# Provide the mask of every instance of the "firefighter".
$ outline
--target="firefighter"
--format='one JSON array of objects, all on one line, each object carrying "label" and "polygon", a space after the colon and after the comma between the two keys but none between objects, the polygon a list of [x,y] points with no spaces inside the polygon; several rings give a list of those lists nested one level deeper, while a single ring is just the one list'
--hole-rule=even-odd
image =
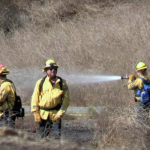
[{"label": "firefighter", "polygon": [[58,66],[54,60],[50,59],[48,60],[47,60],[44,69],[43,67],[43,72],[46,72],[46,76],[43,78],[38,80],[36,83],[33,94],[32,93],[31,106],[31,112],[33,112],[35,120],[35,122],[39,123],[39,129],[41,136],[41,138],[47,137],[51,130],[52,137],[55,139],[60,139],[61,131],[61,119],[68,107],[70,101],[68,88],[67,84],[65,80],[57,76],[57,74]]},{"label": "firefighter", "polygon": [[142,91],[140,90],[142,90],[144,86],[144,82],[147,82],[148,85],[150,85],[150,79],[147,75],[147,67],[145,63],[144,62],[141,62],[137,63],[136,67],[136,71],[137,75],[136,76],[132,75],[129,75],[128,85],[128,89],[130,90],[134,90],[135,92],[135,101],[137,105],[137,118],[138,120],[146,123],[148,121],[148,117],[150,108],[150,103],[149,99],[147,102],[142,102],[141,99],[141,95]]},{"label": "firefighter", "polygon": [[7,76],[8,73],[9,75],[9,70],[3,65],[0,64],[0,126],[3,126],[14,127],[15,123],[16,116],[13,114],[12,109],[14,105],[15,101],[15,89],[14,85],[10,82],[7,82],[7,80],[8,80],[6,76]]}]

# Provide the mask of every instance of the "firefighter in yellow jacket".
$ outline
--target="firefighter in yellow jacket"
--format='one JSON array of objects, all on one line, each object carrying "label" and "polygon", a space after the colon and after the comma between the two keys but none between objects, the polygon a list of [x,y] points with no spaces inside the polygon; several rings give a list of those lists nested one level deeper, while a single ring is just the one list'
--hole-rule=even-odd
[{"label": "firefighter in yellow jacket", "polygon": [[12,83],[8,82],[6,82],[7,80],[6,76],[9,72],[9,71],[4,65],[0,65],[0,126],[5,126],[14,127],[15,123],[15,119],[16,119],[15,115],[11,111],[14,105],[15,99],[15,89]]},{"label": "firefighter in yellow jacket", "polygon": [[32,96],[31,105],[31,111],[34,113],[35,121],[39,123],[41,137],[43,138],[49,135],[50,131],[52,132],[53,136],[55,139],[59,139],[60,138],[61,128],[61,118],[66,111],[69,105],[70,100],[69,95],[68,87],[66,81],[57,76],[57,72],[58,66],[54,60],[50,59],[48,60],[47,60],[44,69],[43,67],[43,72],[46,72],[47,75],[43,78],[38,80],[36,83],[34,91]]},{"label": "firefighter in yellow jacket", "polygon": [[147,122],[150,108],[150,102],[143,103],[141,100],[141,96],[138,94],[137,96],[137,91],[142,89],[144,85],[144,81],[148,82],[148,84],[150,83],[150,79],[147,75],[147,67],[145,63],[143,62],[139,62],[136,67],[137,76],[136,74],[136,76],[132,75],[129,76],[128,85],[128,89],[130,90],[134,90],[135,92],[135,101],[137,104],[137,117],[140,121]]}]

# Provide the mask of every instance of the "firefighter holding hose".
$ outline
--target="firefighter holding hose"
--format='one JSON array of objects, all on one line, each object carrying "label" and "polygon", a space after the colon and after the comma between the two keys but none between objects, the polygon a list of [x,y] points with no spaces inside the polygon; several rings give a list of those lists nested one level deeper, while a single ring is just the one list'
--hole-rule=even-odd
[{"label": "firefighter holding hose", "polygon": [[136,74],[138,75],[134,76],[136,75],[129,75],[128,85],[127,85],[129,90],[134,90],[135,92],[135,101],[137,105],[137,118],[138,120],[144,122],[142,123],[146,123],[147,122],[150,108],[150,79],[147,75],[147,67],[145,63],[143,62],[139,62],[138,64],[137,62],[136,69]]}]

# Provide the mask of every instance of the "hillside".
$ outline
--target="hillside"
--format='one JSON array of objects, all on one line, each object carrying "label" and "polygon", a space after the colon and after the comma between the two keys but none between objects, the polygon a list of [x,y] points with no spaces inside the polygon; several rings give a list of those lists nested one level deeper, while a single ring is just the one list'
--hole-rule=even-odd
[{"label": "hillside", "polygon": [[36,81],[44,76],[42,69],[47,59],[52,58],[58,63],[59,67],[58,75],[63,77],[67,82],[69,87],[71,100],[71,105],[84,106],[92,107],[93,106],[106,106],[108,109],[100,114],[96,114],[97,121],[99,124],[99,128],[95,129],[95,133],[102,133],[100,140],[96,135],[96,140],[106,149],[111,146],[115,149],[145,149],[149,147],[149,127],[145,127],[146,133],[142,126],[137,123],[134,117],[136,112],[129,109],[131,107],[135,107],[134,97],[134,93],[127,89],[127,80],[123,80],[108,82],[103,82],[83,84],[76,82],[80,76],[109,75],[120,76],[124,75],[135,74],[135,69],[136,65],[139,61],[143,61],[147,64],[149,73],[150,63],[149,64],[150,57],[149,53],[150,25],[150,0],[107,0],[50,0],[0,0],[0,53],[0,63],[4,64],[10,71],[9,78],[13,80],[16,85],[18,94],[22,97],[24,105],[30,105],[31,97]]},{"label": "hillside", "polygon": [[[25,101],[29,101],[31,95],[36,81],[39,78],[43,76],[41,72],[46,60],[49,58],[54,58],[58,63],[60,67],[59,72],[66,75],[73,74],[77,76],[81,74],[101,75],[124,75],[134,73],[135,69],[136,63],[140,61],[145,61],[149,68],[149,55],[146,54],[149,52],[149,5],[148,1],[116,1],[88,0],[79,1],[79,0],[62,1],[56,0],[46,1],[41,4],[39,1],[30,1],[4,0],[0,2],[1,12],[1,28],[0,49],[2,50],[1,59],[1,63],[6,65],[12,72],[9,78],[17,77],[17,79],[13,79],[17,85],[17,88]],[[70,90],[73,102],[83,100],[88,106],[88,102],[92,97],[92,104],[94,105],[98,103],[103,104],[110,103],[115,99],[118,105],[125,104],[127,99],[131,100],[130,93],[126,88],[126,82],[119,81],[111,83],[79,86],[81,85],[70,85]],[[111,97],[106,94],[106,91],[110,93]],[[25,79],[26,83],[20,83]],[[82,93],[77,95],[75,91]],[[125,95],[129,95],[128,99]],[[107,102],[102,100],[107,99]]]}]

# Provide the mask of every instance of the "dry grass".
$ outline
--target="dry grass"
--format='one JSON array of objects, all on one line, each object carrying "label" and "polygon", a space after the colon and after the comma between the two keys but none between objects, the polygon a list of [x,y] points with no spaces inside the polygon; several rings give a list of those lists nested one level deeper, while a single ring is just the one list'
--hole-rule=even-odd
[{"label": "dry grass", "polygon": [[[30,16],[32,21],[26,25],[26,28],[16,31],[11,38],[0,38],[0,46],[2,50],[1,62],[10,68],[14,67],[25,68],[31,67],[32,68],[39,68],[39,72],[41,71],[46,59],[53,58],[57,61],[60,66],[60,71],[69,74],[79,74],[80,71],[83,74],[100,74],[123,75],[133,72],[135,65],[140,55],[135,54],[134,50],[141,49],[135,42],[139,45],[141,40],[137,41],[137,36],[133,33],[139,30],[146,30],[144,24],[138,29],[132,30],[135,24],[137,19],[129,24],[129,20],[139,15],[139,14],[146,19],[140,22],[147,21],[144,12],[137,12],[138,5],[134,4],[122,4],[106,9],[89,1],[80,4],[78,9],[77,7],[78,3],[73,1],[69,1],[68,7],[65,7],[66,1],[58,3],[50,2],[50,4],[40,7],[39,4],[32,3],[29,10]],[[124,105],[126,98],[129,94],[124,86],[125,82],[113,83],[111,84],[98,84],[86,86],[70,87],[72,102],[84,100],[87,104],[92,101],[94,105],[98,103],[103,104],[114,103],[114,99],[119,106],[122,100]],[[66,14],[66,12],[72,10],[73,5],[77,12],[73,18],[67,21],[61,21],[61,16],[57,14]],[[28,100],[34,88],[30,89],[26,88],[27,91],[31,91],[24,94],[25,95],[29,93]],[[24,74],[29,78],[35,76],[34,72],[32,75]],[[134,60],[127,56],[130,51],[130,57],[134,55]],[[141,36],[145,37],[145,33],[141,32]],[[74,90],[80,93],[83,93],[77,95]],[[132,8],[132,15],[129,13]],[[129,46],[128,41],[132,41]],[[107,90],[110,94],[105,94]],[[61,10],[65,12],[58,12]],[[147,7],[144,4],[143,7]],[[68,14],[66,18],[68,18]]]},{"label": "dry grass", "polygon": [[[36,80],[42,76],[42,68],[48,58],[54,58],[58,63],[59,67],[59,75],[65,75],[66,81],[70,74],[74,74],[78,77],[79,74],[97,75],[101,74],[106,75],[122,75],[135,73],[135,66],[137,62],[144,61],[150,69],[149,60],[149,43],[150,31],[149,22],[150,22],[149,13],[150,9],[148,0],[139,1],[127,0],[122,1],[116,0],[112,1],[94,0],[63,0],[65,1],[55,0],[42,2],[37,0],[29,1],[12,0],[14,1],[0,1],[0,8],[9,8],[7,9],[0,9],[1,13],[3,13],[0,18],[0,29],[1,27],[0,35],[1,63],[6,65],[10,69],[11,73],[9,77],[14,80],[17,87],[18,92],[22,97],[25,104],[30,104],[30,100]],[[97,115],[104,115],[98,120],[99,124],[99,128],[94,139],[96,139],[99,132],[102,134],[99,146],[107,149],[112,146],[115,149],[122,147],[122,149],[126,149],[147,148],[147,139],[145,137],[145,132],[140,125],[137,125],[136,121],[130,116],[133,112],[125,110],[124,107],[129,106],[134,106],[133,93],[127,90],[126,81],[121,81],[106,83],[101,83],[86,85],[75,85],[68,81],[71,99],[71,105],[76,105],[81,106],[86,105],[103,105],[111,108],[112,109]],[[17,8],[19,8],[27,18],[27,23],[18,27],[18,23],[22,20],[17,17],[20,12]],[[7,24],[15,33],[6,36],[6,33],[2,31]],[[17,15],[10,15],[11,9],[12,13]],[[10,20],[6,18],[9,16]]]},{"label": "dry grass", "polygon": [[0,128],[0,147],[1,149],[10,150],[20,150],[24,149],[29,150],[33,149],[38,150],[49,150],[47,149],[55,150],[59,149],[70,150],[75,150],[80,149],[84,150],[88,149],[90,150],[90,148],[86,147],[82,147],[77,144],[73,142],[63,141],[63,143],[58,142],[58,141],[47,139],[43,139],[43,140],[32,137],[22,131],[17,131],[12,129],[4,128]]},{"label": "dry grass", "polygon": [[140,150],[145,149],[149,149],[149,143],[150,137],[149,133],[150,129],[149,124],[147,125],[143,123],[137,121],[136,116],[136,112],[135,108],[127,108],[115,109],[109,108],[109,109],[101,111],[100,114],[95,115],[94,119],[97,119],[97,126],[95,129],[95,133],[91,144],[96,146],[100,149],[113,150],[121,150],[119,149],[125,150],[129,150],[133,149],[134,150],[138,149]]}]

